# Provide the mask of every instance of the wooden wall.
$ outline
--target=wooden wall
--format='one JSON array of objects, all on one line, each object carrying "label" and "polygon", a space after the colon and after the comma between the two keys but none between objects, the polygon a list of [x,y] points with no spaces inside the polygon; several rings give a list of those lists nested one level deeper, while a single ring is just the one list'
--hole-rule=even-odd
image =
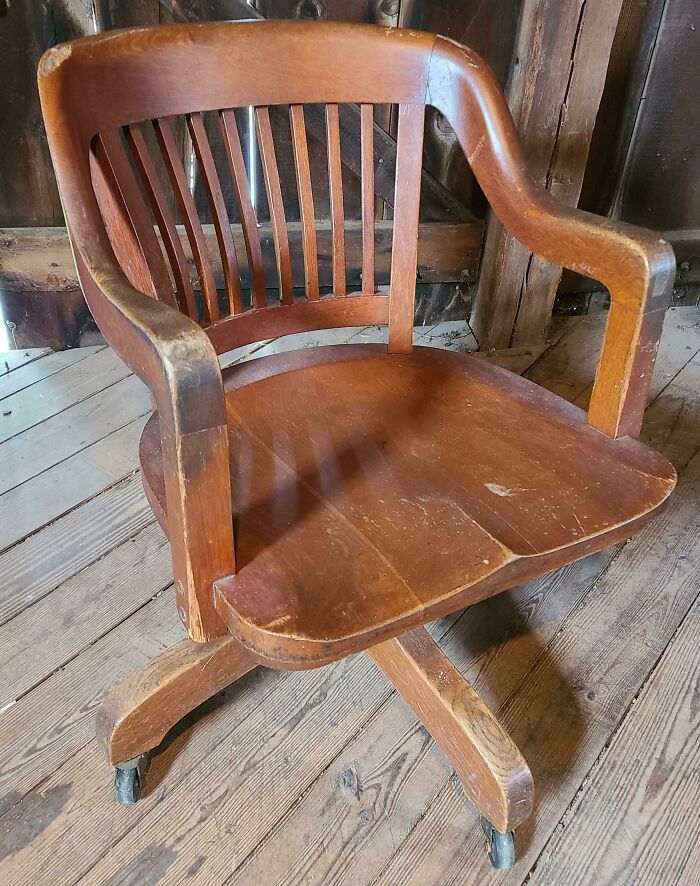
[{"label": "wooden wall", "polygon": [[[36,86],[36,64],[49,45],[77,36],[118,27],[250,17],[343,19],[418,28],[446,35],[473,47],[489,61],[505,88],[513,80],[530,22],[521,19],[539,13],[552,17],[545,0],[440,0],[256,0],[250,5],[243,0],[13,0],[0,3],[0,228],[43,228],[63,224],[41,117]],[[590,210],[669,232],[678,248],[680,293],[687,301],[695,299],[700,287],[700,104],[697,100],[696,71],[700,47],[700,0],[623,0],[592,140],[579,205]],[[431,110],[426,117],[423,219],[429,222],[486,217],[487,206],[447,122]],[[3,276],[3,247],[0,239],[0,309],[15,322],[33,328],[54,323],[55,338],[22,339],[21,343],[75,344],[88,315],[71,286],[63,301],[46,268],[46,301],[41,300],[42,285],[36,284],[28,298]],[[476,263],[461,278],[418,286],[418,318],[424,322],[469,315]],[[276,133],[290,220],[298,216],[288,123],[278,114]],[[310,152],[318,170],[316,204],[319,217],[328,216],[324,148],[310,133]],[[359,187],[351,164],[344,169],[347,217],[359,218]],[[599,289],[598,284],[565,274],[558,304],[570,305],[570,294]],[[386,148],[390,151],[396,125],[394,108],[377,108],[375,120],[387,134]],[[385,200],[377,199],[376,217],[391,220],[391,206]],[[184,130],[180,141],[186,163],[191,153]],[[574,14],[584,0],[560,0]],[[197,185],[196,197],[206,221],[207,204]],[[261,221],[266,219],[264,194],[260,193]],[[49,303],[51,322],[39,315]],[[545,75],[536,87],[547,90]]]},{"label": "wooden wall", "polygon": [[700,2],[696,0],[625,0],[610,60],[605,90],[594,132],[580,203],[582,208],[662,231],[673,242],[679,264],[676,293],[687,301],[697,299],[696,285],[700,283],[700,104],[698,93],[700,86]]},{"label": "wooden wall", "polygon": [[[0,73],[3,86],[0,95],[0,227],[47,226],[63,224],[41,117],[36,81],[37,62],[45,49],[58,42],[102,30],[130,26],[246,18],[258,13],[267,18],[315,18],[392,24],[440,32],[473,46],[490,62],[504,84],[508,75],[521,0],[494,0],[486,5],[480,0],[449,0],[443,3],[415,2],[411,0],[254,0],[253,9],[243,0],[50,0],[15,0],[8,6],[0,0]],[[447,185],[468,208],[483,216],[483,199],[448,125],[434,113],[429,119],[426,131],[425,166],[437,179]],[[289,126],[278,116],[276,131],[285,193],[289,201],[292,220],[297,214]],[[359,218],[359,191],[348,172],[347,216]],[[314,168],[326,169],[322,145],[311,144],[312,160],[319,160]],[[327,211],[327,185],[319,175],[320,217]],[[378,122],[390,133],[395,135],[395,122],[388,111]]]},{"label": "wooden wall", "polygon": [[[417,28],[442,33],[473,46],[488,60],[505,86],[509,72],[522,0],[448,0],[442,4],[407,0],[252,0],[161,0],[16,0],[9,5],[0,0],[0,57],[4,89],[0,91],[0,228],[38,228],[62,225],[62,217],[41,118],[35,73],[41,53],[50,45],[75,37],[120,27],[259,17],[343,20]],[[447,122],[433,111],[426,118],[422,219],[428,222],[474,222],[485,215],[484,200]],[[52,338],[47,336],[47,317],[41,317],[43,278],[53,293],[51,269],[39,270],[31,296],[24,297],[10,271],[18,255],[5,253],[5,274],[0,244],[0,309],[25,335],[17,340],[23,344],[74,345],[88,316],[80,300],[65,296],[65,313]],[[449,316],[466,316],[479,256],[465,257],[463,272],[446,274],[443,282],[418,285],[418,317],[425,322]],[[284,109],[272,109],[273,127],[288,220],[299,219],[289,122]],[[324,143],[315,137],[308,112],[310,158],[314,172],[314,201],[318,219],[328,218],[329,206]],[[356,133],[357,163],[344,155],[345,212],[348,219],[360,218],[359,157],[359,126]],[[396,110],[388,107],[376,109],[375,121],[387,134],[387,139],[375,138],[375,150],[391,171],[395,157]],[[208,201],[198,177],[185,127],[179,133],[183,161],[192,168],[196,200],[203,222],[210,222]],[[223,152],[217,125],[207,125],[215,158]],[[222,181],[232,221],[236,221],[237,210],[230,183]],[[263,186],[258,187],[258,213],[261,223],[269,218]],[[391,202],[377,198],[377,218],[391,220]],[[10,252],[18,242],[14,230],[4,238]],[[62,278],[63,291],[73,293],[76,282]],[[391,175],[386,175],[385,194],[393,194]],[[246,138],[247,119],[240,115],[241,135]],[[52,314],[61,313],[61,299],[52,297],[57,307]],[[262,183],[262,171],[258,162],[257,182]],[[323,115],[317,117],[323,130]]]}]

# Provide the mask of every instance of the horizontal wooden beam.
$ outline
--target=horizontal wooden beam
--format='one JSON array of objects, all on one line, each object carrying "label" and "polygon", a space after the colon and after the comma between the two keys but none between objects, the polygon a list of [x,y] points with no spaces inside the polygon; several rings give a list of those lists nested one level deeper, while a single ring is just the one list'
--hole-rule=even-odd
[{"label": "horizontal wooden beam", "polygon": [[700,229],[680,229],[665,231],[660,236],[671,244],[674,250],[676,257],[678,263],[692,259],[696,259],[700,258]]},{"label": "horizontal wooden beam", "polygon": [[[0,228],[0,287],[16,291],[69,291],[79,289],[66,228]],[[420,283],[466,282],[476,277],[482,240],[483,222],[457,224],[432,222],[420,225],[417,276]],[[359,287],[362,260],[361,221],[347,221],[346,226],[346,254],[348,287]],[[376,282],[381,285],[389,283],[393,227],[393,221],[376,221]],[[332,251],[330,222],[320,220],[317,224],[319,270],[320,286],[332,286]],[[288,224],[294,285],[304,287],[304,276],[301,223]],[[276,264],[271,225],[265,223],[260,229],[266,278],[270,288],[275,288]],[[224,288],[223,274],[213,225],[204,225],[205,234],[214,265],[217,287]],[[250,288],[243,234],[240,225],[232,225],[234,241],[240,264],[243,288]],[[180,227],[182,243],[196,286],[195,267],[184,228]]]}]

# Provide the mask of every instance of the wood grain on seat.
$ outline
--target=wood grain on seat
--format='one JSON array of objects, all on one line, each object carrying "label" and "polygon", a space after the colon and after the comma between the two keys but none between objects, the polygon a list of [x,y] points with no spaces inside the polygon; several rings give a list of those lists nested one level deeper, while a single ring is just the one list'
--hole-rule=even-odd
[{"label": "wood grain on seat", "polygon": [[[631,438],[610,439],[586,424],[584,412],[539,387],[500,368],[461,354],[418,348],[410,355],[388,355],[381,345],[343,345],[274,355],[232,368],[225,376],[238,573],[215,583],[216,606],[232,632],[264,660],[300,667],[340,657],[631,535],[661,506],[674,486],[675,474],[669,462]],[[164,489],[158,453],[157,418],[144,431],[142,457],[147,489],[157,511],[164,512]]]}]

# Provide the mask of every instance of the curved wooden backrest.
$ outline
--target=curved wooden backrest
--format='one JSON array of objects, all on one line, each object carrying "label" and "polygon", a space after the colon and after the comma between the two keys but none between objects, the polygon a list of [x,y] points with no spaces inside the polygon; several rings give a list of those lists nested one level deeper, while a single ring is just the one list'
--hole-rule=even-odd
[{"label": "curved wooden backrest", "polygon": [[[47,129],[71,236],[89,277],[83,280],[88,299],[97,298],[92,282],[114,277],[114,254],[104,230],[105,221],[123,270],[137,288],[175,306],[203,324],[218,352],[258,339],[320,327],[390,322],[389,350],[406,351],[411,348],[424,107],[432,104],[447,117],[495,213],[519,241],[542,257],[601,281],[611,290],[612,302],[598,378],[591,401],[589,421],[607,433],[636,432],[648,382],[631,384],[633,377],[647,378],[659,316],[667,304],[673,272],[672,250],[653,233],[562,206],[529,178],[505,99],[490,69],[474,52],[446,38],[411,31],[345,23],[241,22],[166,27],[109,33],[56,47],[41,59],[39,81]],[[375,294],[374,275],[372,104],[398,104],[399,116],[390,296]],[[340,174],[338,104],[355,103],[361,106],[362,201],[363,243],[361,293],[345,295],[342,178]],[[304,115],[305,104],[326,105],[334,290],[332,297],[319,297],[317,246]],[[292,293],[289,242],[268,108],[289,104],[303,243],[305,296],[297,299]],[[254,106],[277,261],[277,282],[265,278],[233,108]],[[175,141],[171,118],[183,115],[210,203],[226,297],[218,296],[212,263]],[[218,115],[243,230],[244,247],[233,244],[217,169],[200,115],[211,111]],[[183,221],[199,288],[194,292],[183,245],[147,143],[144,130],[151,128]],[[253,308],[246,309],[241,296],[240,269],[246,263]],[[277,287],[281,305],[265,308],[264,287]]]},{"label": "curved wooden backrest", "polygon": [[[115,32],[75,41],[46,55],[39,78],[56,83],[64,116],[69,117],[78,165],[90,158],[91,181],[110,243],[123,271],[133,286],[183,312],[204,327],[218,352],[273,335],[332,326],[390,323],[391,349],[408,350],[411,344],[425,100],[432,35],[341,24],[315,25],[293,22],[235,22]],[[398,104],[397,180],[390,293],[401,292],[400,299],[376,293],[375,276],[373,104]],[[362,248],[360,288],[350,293],[346,277],[343,179],[341,174],[339,104],[352,102],[360,105]],[[332,255],[332,292],[321,295],[314,202],[305,119],[305,104],[324,104],[325,113]],[[300,218],[305,293],[294,292],[289,233],[269,110],[272,105],[288,105]],[[235,109],[252,106],[277,264],[275,279],[266,271]],[[206,236],[188,180],[177,135],[187,129],[217,240]],[[76,188],[62,185],[71,234],[88,267],[94,258],[81,248],[81,232],[68,205]],[[235,199],[243,242],[235,243],[224,193],[224,178]],[[204,115],[215,116],[226,162],[216,163]],[[242,281],[251,298],[245,300]]]}]

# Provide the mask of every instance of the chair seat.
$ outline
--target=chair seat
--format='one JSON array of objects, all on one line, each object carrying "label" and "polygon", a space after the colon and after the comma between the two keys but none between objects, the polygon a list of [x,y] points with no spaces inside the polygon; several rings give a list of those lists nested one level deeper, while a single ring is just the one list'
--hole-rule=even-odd
[{"label": "chair seat", "polygon": [[[665,501],[675,485],[675,470],[665,459],[631,437],[612,440],[586,425],[583,411],[528,381],[476,357],[420,347],[410,355],[389,355],[383,345],[342,345],[278,354],[240,365],[225,373],[237,572],[215,583],[216,605],[232,632],[259,656],[285,667],[306,667],[346,655],[631,536]],[[141,438],[145,487],[155,510],[167,528],[158,425],[154,415]]]}]

